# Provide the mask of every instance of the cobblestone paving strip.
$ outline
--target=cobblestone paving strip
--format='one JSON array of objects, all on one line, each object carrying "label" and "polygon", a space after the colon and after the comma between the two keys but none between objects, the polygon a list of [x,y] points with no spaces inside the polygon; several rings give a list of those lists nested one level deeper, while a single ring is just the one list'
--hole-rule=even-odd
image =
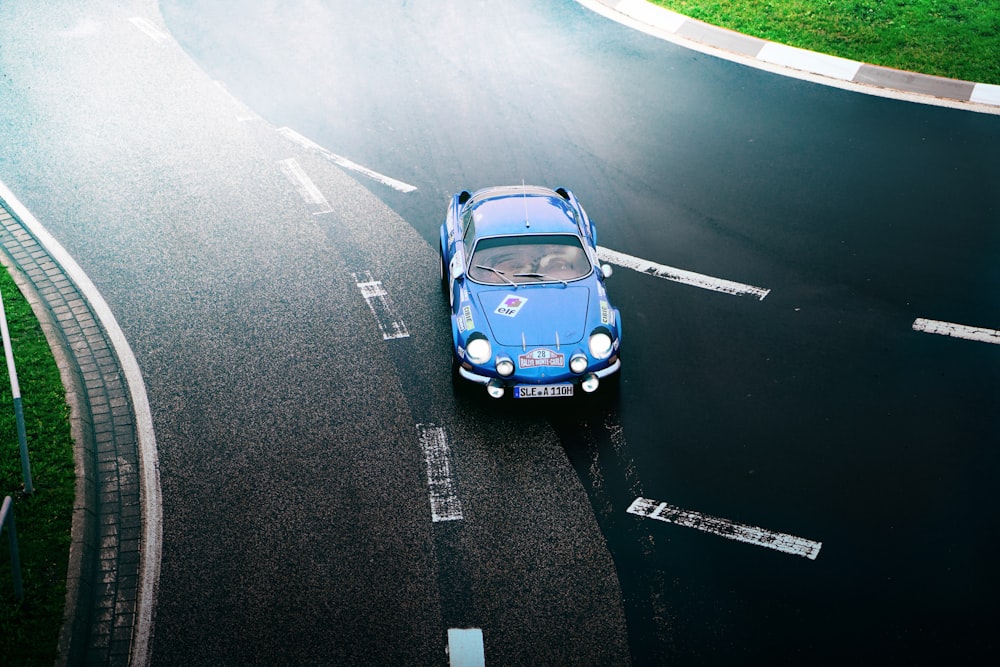
[{"label": "cobblestone paving strip", "polygon": [[4,260],[40,318],[60,366],[70,405],[76,450],[77,486],[67,584],[66,615],[59,642],[58,664],[129,665],[136,614],[142,523],[137,432],[127,385],[111,343],[86,298],[13,212],[0,199],[0,248]]}]

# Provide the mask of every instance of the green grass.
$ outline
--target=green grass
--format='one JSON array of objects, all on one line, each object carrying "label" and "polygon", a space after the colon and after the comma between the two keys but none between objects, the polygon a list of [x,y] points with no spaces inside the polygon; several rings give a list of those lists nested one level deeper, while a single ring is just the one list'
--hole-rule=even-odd
[{"label": "green grass", "polygon": [[6,528],[0,536],[0,665],[15,667],[53,664],[63,615],[75,477],[73,450],[65,392],[58,369],[46,340],[30,307],[18,290],[7,271],[0,268],[0,283],[11,336],[22,399],[34,491],[31,496],[25,496],[13,403],[5,358],[0,354],[0,500],[8,495],[13,497],[23,583],[24,598],[19,603],[14,595]]},{"label": "green grass", "polygon": [[771,41],[876,65],[976,82],[1000,84],[1000,0],[651,0],[656,4],[692,18]]}]

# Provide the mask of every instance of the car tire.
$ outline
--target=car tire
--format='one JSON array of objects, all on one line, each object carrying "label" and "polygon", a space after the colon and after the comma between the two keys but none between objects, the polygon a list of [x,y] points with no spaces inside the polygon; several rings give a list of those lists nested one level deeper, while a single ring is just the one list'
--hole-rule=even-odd
[{"label": "car tire", "polygon": [[450,300],[449,297],[448,273],[443,251],[439,251],[439,277],[442,294],[445,298],[446,302]]},{"label": "car tire", "polygon": [[598,388],[597,394],[603,394],[606,399],[610,402],[616,402],[620,399],[621,385],[621,369],[619,371],[607,377],[602,380],[602,386]]},{"label": "car tire", "polygon": [[591,406],[587,409],[616,409],[620,402],[621,392],[621,371],[602,379],[599,387],[594,393],[590,394],[581,393],[578,397],[582,405]]},{"label": "car tire", "polygon": [[459,370],[460,365],[457,359],[453,355],[451,366],[451,376],[453,395],[456,401],[463,402],[473,399],[473,391],[476,387],[468,381],[461,377]]}]

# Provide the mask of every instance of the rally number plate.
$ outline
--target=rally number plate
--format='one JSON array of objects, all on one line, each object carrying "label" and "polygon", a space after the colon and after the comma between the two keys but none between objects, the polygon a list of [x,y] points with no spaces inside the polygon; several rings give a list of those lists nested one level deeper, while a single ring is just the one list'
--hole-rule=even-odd
[{"label": "rally number plate", "polygon": [[565,383],[563,384],[541,385],[518,385],[514,387],[513,398],[536,398],[573,396],[574,388],[574,384]]}]

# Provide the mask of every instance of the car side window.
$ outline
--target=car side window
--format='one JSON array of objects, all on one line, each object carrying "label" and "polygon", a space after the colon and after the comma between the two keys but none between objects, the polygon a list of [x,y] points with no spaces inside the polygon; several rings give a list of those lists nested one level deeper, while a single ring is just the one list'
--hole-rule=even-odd
[{"label": "car side window", "polygon": [[462,217],[463,233],[463,239],[467,247],[471,245],[471,241],[475,236],[475,226],[473,219],[472,210],[470,209],[465,212]]}]

